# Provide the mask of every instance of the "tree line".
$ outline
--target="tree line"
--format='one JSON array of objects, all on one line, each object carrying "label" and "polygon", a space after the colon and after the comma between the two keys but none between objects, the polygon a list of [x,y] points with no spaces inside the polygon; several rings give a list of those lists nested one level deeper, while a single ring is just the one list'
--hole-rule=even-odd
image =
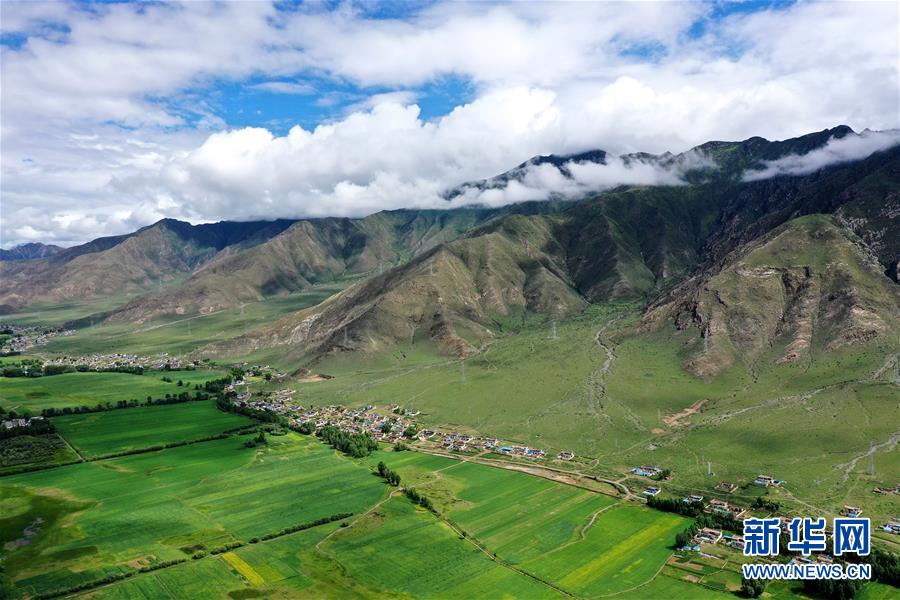
[{"label": "tree line", "polygon": [[383,461],[380,461],[377,466],[377,474],[381,477],[388,483],[393,486],[399,486],[401,479],[399,474],[387,467]]}]

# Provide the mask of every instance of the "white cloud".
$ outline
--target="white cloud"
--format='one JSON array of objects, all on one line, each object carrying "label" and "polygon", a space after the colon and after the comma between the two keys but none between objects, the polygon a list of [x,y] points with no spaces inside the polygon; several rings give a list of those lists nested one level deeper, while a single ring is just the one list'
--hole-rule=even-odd
[{"label": "white cloud", "polygon": [[755,181],[783,175],[803,175],[811,173],[828,166],[864,159],[879,151],[900,145],[900,130],[880,131],[867,131],[857,136],[851,135],[840,138],[832,138],[822,147],[803,154],[792,154],[773,161],[766,162],[762,168],[746,171],[743,176],[744,181]]},{"label": "white cloud", "polygon": [[315,94],[316,90],[314,86],[304,83],[284,81],[267,81],[249,86],[253,89],[280,94],[299,95],[310,95]]},{"label": "white cloud", "polygon": [[[123,232],[162,216],[203,220],[364,214],[382,208],[434,205],[444,187],[497,174],[535,154],[574,152],[599,147],[614,153],[680,151],[710,139],[740,139],[757,135],[779,140],[845,123],[859,130],[900,128],[897,104],[899,7],[894,3],[800,3],[786,9],[734,13],[723,21],[708,21],[712,5],[699,3],[596,3],[434,4],[402,19],[370,19],[347,4],[330,13],[315,6],[284,11],[267,2],[94,5],[0,2],[0,28],[27,37],[21,46],[2,49],[0,244],[36,239],[66,243]],[[319,89],[318,103],[356,101],[340,119],[309,130],[296,127],[282,137],[262,128],[230,129],[201,90],[213,81],[253,81],[256,90],[299,96],[309,80],[338,82],[340,91]],[[419,86],[450,75],[471,83],[472,101],[435,120],[423,120],[414,102],[427,102]],[[666,182],[668,175],[647,167],[613,168],[586,168],[578,185],[610,186],[614,181]],[[548,170],[491,201],[502,202],[570,184]],[[708,32],[697,39],[687,32],[699,20]]]}]

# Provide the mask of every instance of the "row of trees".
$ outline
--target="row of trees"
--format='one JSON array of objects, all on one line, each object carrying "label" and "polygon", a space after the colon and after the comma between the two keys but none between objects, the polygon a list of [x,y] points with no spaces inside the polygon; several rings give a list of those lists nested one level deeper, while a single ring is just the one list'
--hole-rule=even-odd
[{"label": "row of trees", "polygon": [[430,499],[429,499],[412,488],[408,488],[404,490],[404,492],[408,499],[414,503],[434,513],[437,513]]},{"label": "row of trees", "polygon": [[774,501],[765,499],[763,496],[758,496],[751,506],[755,509],[764,510],[771,512],[777,512],[780,508],[780,504]]},{"label": "row of trees", "polygon": [[136,399],[118,401],[114,404],[109,402],[98,404],[92,407],[85,405],[78,407],[46,408],[41,411],[42,416],[50,417],[74,414],[89,413],[146,406],[164,405],[206,400],[210,398],[210,394],[196,389],[193,394],[187,391],[176,394],[167,394],[162,398],[153,399],[150,395],[143,402]]},{"label": "row of trees", "polygon": [[399,486],[401,479],[397,473],[387,467],[383,461],[380,461],[377,466],[377,471],[378,475],[391,485],[395,486]]},{"label": "row of trees", "polygon": [[64,373],[85,372],[110,372],[125,373],[139,375],[143,375],[144,371],[144,367],[138,366],[126,365],[103,368],[92,368],[87,365],[68,365],[50,364],[41,366],[40,363],[29,365],[24,362],[20,365],[9,365],[0,370],[0,375],[11,378],[20,377],[39,377],[59,375]]},{"label": "row of trees", "polygon": [[702,514],[704,508],[702,502],[685,502],[681,499],[669,498],[664,498],[657,496],[651,496],[647,498],[647,505],[658,510],[679,514],[684,516],[695,517]]}]

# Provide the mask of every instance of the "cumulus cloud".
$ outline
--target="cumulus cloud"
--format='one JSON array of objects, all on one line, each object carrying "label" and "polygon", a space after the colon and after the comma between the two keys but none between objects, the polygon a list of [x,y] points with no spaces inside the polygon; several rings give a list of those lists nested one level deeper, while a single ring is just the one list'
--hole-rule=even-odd
[{"label": "cumulus cloud", "polygon": [[832,165],[864,159],[879,151],[900,145],[900,130],[880,131],[871,131],[867,130],[858,135],[851,134],[841,138],[832,138],[822,147],[803,154],[792,154],[773,161],[766,162],[762,168],[747,171],[742,175],[745,181],[760,180],[782,175],[805,175]]},{"label": "cumulus cloud", "polygon": [[[385,208],[437,205],[444,189],[498,174],[534,155],[602,148],[612,153],[681,151],[711,139],[743,139],[756,134],[778,140],[846,123],[858,130],[899,128],[897,105],[900,8],[894,3],[801,3],[777,10],[739,11],[720,20],[709,3],[433,3],[396,18],[372,18],[353,4],[297,6],[265,2],[206,2],[85,5],[74,3],[0,2],[0,25],[5,39],[20,40],[2,47],[0,241],[4,246],[34,239],[66,244],[124,232],[164,216],[200,221],[361,214]],[[218,82],[299,102],[308,90],[320,106],[337,103],[331,120],[279,134],[262,127],[233,127],[206,92]],[[501,203],[552,191],[566,195],[623,183],[677,183],[678,174],[649,165],[615,165],[570,167],[571,177],[541,169],[486,202]],[[447,77],[458,78],[470,89],[467,99],[437,118],[422,118],[426,87]]]}]

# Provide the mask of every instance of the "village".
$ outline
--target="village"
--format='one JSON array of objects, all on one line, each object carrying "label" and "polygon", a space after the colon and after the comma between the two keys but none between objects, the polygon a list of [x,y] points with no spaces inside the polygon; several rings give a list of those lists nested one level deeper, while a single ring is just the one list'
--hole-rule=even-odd
[{"label": "village", "polygon": [[[306,408],[294,402],[295,389],[281,389],[269,392],[251,392],[252,382],[242,379],[233,382],[226,387],[226,391],[234,393],[235,405],[256,410],[266,411],[286,417],[292,425],[297,426],[310,423],[317,429],[327,426],[333,426],[349,433],[367,433],[377,440],[389,443],[419,441],[440,449],[453,452],[484,452],[491,451],[506,455],[532,459],[547,459],[548,452],[542,449],[503,443],[497,438],[435,429],[420,429],[415,419],[421,412],[392,404],[380,411],[376,405],[369,405],[359,408],[349,408],[339,405]],[[562,451],[555,455],[556,460],[567,461],[574,459],[574,452]],[[250,372],[260,374],[268,373],[268,367],[252,367]],[[278,374],[268,380],[278,380]]]},{"label": "village", "polygon": [[36,346],[47,344],[52,338],[62,336],[70,336],[75,334],[75,330],[43,326],[26,326],[4,323],[0,323],[0,335],[7,337],[0,342],[0,355],[11,355],[20,354]]},{"label": "village", "polygon": [[73,367],[77,369],[81,367],[91,371],[105,371],[126,368],[137,368],[162,371],[190,369],[202,366],[198,361],[190,361],[164,353],[151,356],[140,356],[133,354],[113,353],[111,354],[96,354],[77,356],[69,356],[55,357],[47,360],[42,364]]}]

